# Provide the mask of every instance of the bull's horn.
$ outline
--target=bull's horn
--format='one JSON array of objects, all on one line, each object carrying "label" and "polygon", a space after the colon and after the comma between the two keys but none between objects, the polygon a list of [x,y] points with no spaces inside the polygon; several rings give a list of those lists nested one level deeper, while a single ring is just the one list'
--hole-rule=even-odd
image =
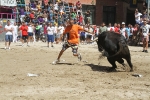
[{"label": "bull's horn", "polygon": [[92,42],[94,42],[98,40],[97,36]]}]

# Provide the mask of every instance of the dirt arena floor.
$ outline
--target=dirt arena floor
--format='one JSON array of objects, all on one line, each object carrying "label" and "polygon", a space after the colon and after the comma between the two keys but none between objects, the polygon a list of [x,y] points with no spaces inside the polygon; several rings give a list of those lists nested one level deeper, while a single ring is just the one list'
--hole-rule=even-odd
[{"label": "dirt arena floor", "polygon": [[[123,70],[125,69],[130,70],[128,66],[125,68],[121,65],[117,63],[118,67],[116,72],[107,72],[107,69],[111,67],[106,58],[99,59],[100,52],[98,50],[96,45],[80,45],[79,52],[81,52],[83,59],[81,62],[78,62],[77,58],[72,56],[71,49],[68,49],[62,56],[60,64],[52,65],[52,62],[57,58],[58,54],[61,49],[62,45],[55,45],[54,44],[55,48],[47,48],[45,43],[40,42],[40,43],[31,44],[29,48],[25,45],[23,48],[20,43],[13,43],[11,46],[11,50],[4,50],[4,44],[2,41],[0,44],[0,61],[1,59],[0,68],[0,100],[150,100],[150,48],[149,53],[145,53],[141,52],[143,47],[129,47],[131,52],[132,62],[134,66],[134,72],[130,72]],[[142,77],[136,77],[131,75],[138,74],[142,75]],[[28,73],[39,75],[34,77],[28,75]]]}]

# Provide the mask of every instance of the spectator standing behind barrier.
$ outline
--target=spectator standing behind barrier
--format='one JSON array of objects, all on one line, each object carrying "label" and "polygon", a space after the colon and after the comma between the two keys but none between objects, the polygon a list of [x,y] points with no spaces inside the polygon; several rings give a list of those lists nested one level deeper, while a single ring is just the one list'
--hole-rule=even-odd
[{"label": "spectator standing behind barrier", "polygon": [[85,12],[86,20],[86,24],[90,24],[91,23],[91,19],[90,17],[91,13],[90,10],[87,10],[86,14]]},{"label": "spectator standing behind barrier", "polygon": [[54,23],[54,32],[53,30],[54,34],[54,41],[56,41],[56,45],[58,43],[59,39],[60,38],[58,34],[57,35],[58,28],[56,23]]},{"label": "spectator standing behind barrier", "polygon": [[44,11],[43,16],[44,22],[48,22],[48,16],[46,12],[47,11]]},{"label": "spectator standing behind barrier", "polygon": [[35,29],[35,31],[36,41],[38,41],[39,43],[40,37],[40,26],[37,22]]},{"label": "spectator standing behind barrier", "polygon": [[140,18],[142,15],[136,8],[135,13],[135,21],[138,25],[140,21]]},{"label": "spectator standing behind barrier", "polygon": [[83,24],[83,18],[80,12],[78,15],[78,24],[81,25]]},{"label": "spectator standing behind barrier", "polygon": [[6,26],[5,24],[5,29],[4,30],[6,31],[5,38],[5,48],[3,49],[7,50],[5,49],[10,49],[10,45],[12,41],[13,37],[13,28],[11,24],[10,26],[10,21],[8,19],[7,24]]},{"label": "spectator standing behind barrier", "polygon": [[121,34],[127,39],[128,39],[128,36],[127,31],[125,26],[125,22],[122,22],[122,27],[120,31]]},{"label": "spectator standing behind barrier", "polygon": [[133,39],[136,39],[138,31],[138,24],[135,24],[133,28]]},{"label": "spectator standing behind barrier", "polygon": [[28,29],[28,26],[24,23],[26,22],[22,22],[22,24],[20,28],[20,29],[22,32],[22,46],[24,46],[24,45],[25,40],[27,42],[27,46],[29,46],[28,43],[28,31],[27,33]]},{"label": "spectator standing behind barrier", "polygon": [[47,28],[48,35],[47,36],[47,41],[48,45],[47,43],[48,49],[51,42],[51,47],[55,47],[53,46],[54,38],[54,26],[53,28],[52,23],[49,23],[48,27]]},{"label": "spectator standing behind barrier", "polygon": [[76,6],[77,10],[81,10],[82,9],[82,5],[80,1],[81,0],[79,0],[76,2]]},{"label": "spectator standing behind barrier", "polygon": [[21,7],[20,10],[20,19],[22,23],[24,20],[25,15],[25,11],[24,8]]},{"label": "spectator standing behind barrier", "polygon": [[26,15],[25,18],[25,20],[23,20],[27,23],[31,22],[30,15]]},{"label": "spectator standing behind barrier", "polygon": [[71,18],[75,21],[77,17],[76,13],[73,11],[71,13]]},{"label": "spectator standing behind barrier", "polygon": [[64,29],[64,28],[63,24],[60,24],[58,28],[58,33],[60,36],[60,37],[59,39],[60,43],[62,43],[62,37]]},{"label": "spectator standing behind barrier", "polygon": [[129,38],[131,34],[131,29],[130,28],[131,24],[128,24],[127,28],[126,26],[126,30],[127,32]]},{"label": "spectator standing behind barrier", "polygon": [[48,27],[47,24],[44,23],[44,35],[47,42],[47,32],[48,34],[47,27]]},{"label": "spectator standing behind barrier", "polygon": [[17,42],[18,30],[18,25],[17,27],[16,22],[14,22],[13,29],[13,42]]},{"label": "spectator standing behind barrier", "polygon": [[29,16],[30,16],[31,22],[34,23],[35,15],[34,16],[34,11],[32,11]]},{"label": "spectator standing behind barrier", "polygon": [[103,33],[101,32],[107,31],[107,27],[106,27],[104,22],[103,22],[100,27],[99,30],[99,34]]},{"label": "spectator standing behind barrier", "polygon": [[111,24],[110,22],[107,28],[107,31],[113,31],[113,26],[112,28]]},{"label": "spectator standing behind barrier", "polygon": [[119,34],[119,28],[117,27],[117,23],[114,23],[113,32],[114,30],[114,32]]}]

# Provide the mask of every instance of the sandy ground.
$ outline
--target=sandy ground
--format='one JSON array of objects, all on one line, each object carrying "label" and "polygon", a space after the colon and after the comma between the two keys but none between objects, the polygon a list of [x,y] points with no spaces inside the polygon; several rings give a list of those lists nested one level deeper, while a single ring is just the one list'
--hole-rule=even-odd
[{"label": "sandy ground", "polygon": [[[118,67],[116,72],[107,72],[107,69],[111,67],[111,66],[105,58],[98,60],[100,53],[98,50],[96,45],[80,45],[79,52],[81,52],[83,59],[81,62],[77,62],[77,58],[72,56],[71,48],[67,50],[62,57],[60,64],[52,65],[52,62],[56,59],[58,54],[61,49],[62,45],[55,45],[54,44],[55,48],[47,48],[45,43],[39,43],[31,44],[30,47],[24,46],[23,48],[20,43],[13,43],[11,46],[11,50],[4,50],[4,44],[2,41],[0,44],[0,57],[1,61],[0,66],[0,100],[150,100],[150,53],[145,53],[141,52],[142,47],[129,47],[131,52],[132,62],[134,66],[134,72],[125,71],[123,66],[117,63]],[[27,76],[28,73],[36,74],[40,75],[36,77],[31,77]],[[137,77],[131,75],[136,73],[142,75],[142,77]],[[129,69],[128,65],[125,69]]]}]

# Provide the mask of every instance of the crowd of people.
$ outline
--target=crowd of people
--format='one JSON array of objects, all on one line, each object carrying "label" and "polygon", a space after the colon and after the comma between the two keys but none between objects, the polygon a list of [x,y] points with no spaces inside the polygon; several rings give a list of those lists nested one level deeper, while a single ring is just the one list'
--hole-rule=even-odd
[{"label": "crowd of people", "polygon": [[[71,47],[74,56],[78,56],[78,57],[81,61],[81,54],[77,53],[78,47],[77,47],[79,43],[84,44],[92,44],[92,40],[98,36],[100,34],[105,31],[111,31],[116,33],[117,34],[122,34],[126,39],[129,44],[132,40],[136,40],[139,35],[142,39],[143,43],[143,51],[141,52],[145,52],[148,53],[148,48],[149,34],[150,25],[146,24],[150,21],[149,20],[148,16],[146,16],[146,11],[141,14],[136,8],[135,12],[135,20],[136,24],[134,26],[128,23],[127,27],[125,22],[119,23],[114,23],[114,25],[113,26],[110,22],[107,26],[104,21],[100,26],[92,25],[90,23],[90,10],[87,11],[87,19],[86,23],[83,23],[83,17],[81,21],[80,18],[83,15],[80,13],[82,8],[80,1],[76,3],[75,7],[73,6],[72,10],[68,13],[62,5],[62,1],[60,0],[59,0],[54,3],[50,2],[45,2],[48,0],[44,0],[42,4],[44,4],[43,7],[40,3],[36,2],[31,2],[30,6],[26,8],[26,13],[25,15],[25,10],[24,8],[20,8],[20,20],[21,24],[19,25],[18,25],[14,22],[12,26],[11,23],[8,19],[7,24],[5,27],[6,34],[5,39],[6,43],[5,44],[5,49],[10,49],[10,47],[11,41],[16,42],[21,41],[23,47],[25,42],[27,43],[27,46],[31,46],[29,44],[31,41],[32,43],[41,41],[46,40],[43,42],[47,42],[47,47],[54,47],[54,44],[62,44],[63,42],[63,47],[59,54],[57,59],[55,63],[59,62],[62,54],[67,48]],[[66,41],[67,38],[67,43]]]}]

